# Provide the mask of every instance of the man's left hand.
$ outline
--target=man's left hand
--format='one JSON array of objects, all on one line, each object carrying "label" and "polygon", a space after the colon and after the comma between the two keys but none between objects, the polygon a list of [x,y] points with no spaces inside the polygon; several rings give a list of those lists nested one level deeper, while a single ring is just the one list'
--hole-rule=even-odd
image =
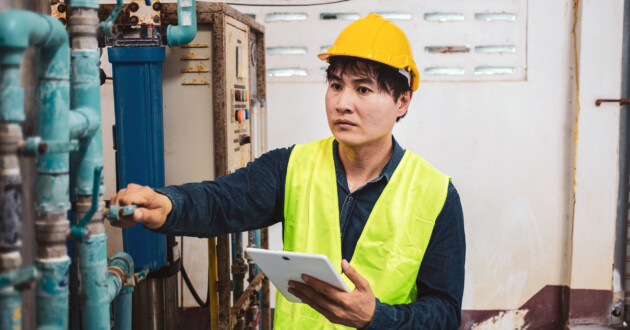
[{"label": "man's left hand", "polygon": [[360,329],[366,327],[370,322],[374,314],[376,304],[374,295],[367,280],[364,278],[344,259],[342,262],[342,268],[347,277],[353,282],[356,288],[350,293],[342,291],[332,286],[313,277],[303,274],[302,279],[306,284],[294,281],[289,281],[289,292],[320,313],[327,318],[330,322]]}]

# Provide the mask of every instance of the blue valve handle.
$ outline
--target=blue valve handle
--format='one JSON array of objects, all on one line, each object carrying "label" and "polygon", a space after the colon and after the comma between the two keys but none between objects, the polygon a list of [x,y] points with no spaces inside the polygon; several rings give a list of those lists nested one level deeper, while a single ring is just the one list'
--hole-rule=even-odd
[{"label": "blue valve handle", "polygon": [[137,208],[137,205],[133,205],[121,206],[114,205],[109,207],[109,212],[106,213],[106,218],[110,221],[119,221],[121,216],[127,216],[132,215]]},{"label": "blue valve handle", "polygon": [[90,220],[92,218],[98,207],[99,191],[103,168],[102,166],[98,166],[94,168],[93,187],[91,205],[90,209],[88,211],[76,225],[71,227],[70,233],[73,238],[81,243],[88,235],[85,229],[85,227]]}]

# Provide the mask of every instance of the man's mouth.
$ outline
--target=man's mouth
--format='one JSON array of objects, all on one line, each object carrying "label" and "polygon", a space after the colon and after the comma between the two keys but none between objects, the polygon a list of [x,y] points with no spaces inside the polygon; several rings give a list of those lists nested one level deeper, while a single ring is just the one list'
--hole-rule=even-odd
[{"label": "man's mouth", "polygon": [[352,122],[347,120],[339,119],[337,120],[335,120],[334,123],[335,125],[346,126],[355,126],[357,125]]}]

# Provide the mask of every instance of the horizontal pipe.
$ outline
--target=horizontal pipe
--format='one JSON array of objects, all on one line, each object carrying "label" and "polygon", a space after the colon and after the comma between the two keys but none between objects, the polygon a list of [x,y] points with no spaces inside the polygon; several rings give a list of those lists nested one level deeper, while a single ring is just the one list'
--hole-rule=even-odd
[{"label": "horizontal pipe", "polygon": [[85,113],[85,111],[81,111],[81,109],[77,109],[70,112],[70,136],[73,140],[83,136],[87,134],[90,123],[88,117]]}]

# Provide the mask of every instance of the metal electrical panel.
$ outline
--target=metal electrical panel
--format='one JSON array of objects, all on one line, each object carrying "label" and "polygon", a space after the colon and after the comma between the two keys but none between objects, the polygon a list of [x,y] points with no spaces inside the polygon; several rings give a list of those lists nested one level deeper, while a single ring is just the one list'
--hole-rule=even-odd
[{"label": "metal electrical panel", "polygon": [[[264,28],[249,17],[221,3],[207,3],[197,2],[197,35],[191,43],[167,50],[163,76],[164,97],[165,172],[167,184],[179,184],[213,179],[233,172],[247,165],[252,159],[252,144],[253,140],[252,131],[252,106],[256,105],[256,118],[262,122],[265,96],[264,45]],[[201,253],[206,243],[200,239],[186,238],[183,245],[184,266],[195,264],[197,271],[189,271],[196,290],[202,294],[208,289],[199,283],[200,276],[209,277],[212,284],[216,283],[216,291],[211,284],[210,294],[218,300],[218,306],[213,307],[212,298],[210,304],[211,328],[230,329],[238,324],[243,325],[244,316],[249,310],[255,294],[262,288],[261,298],[263,307],[261,320],[267,330],[270,325],[269,300],[269,281],[261,275],[256,285],[240,297],[232,297],[232,280],[230,274],[234,271],[230,261],[229,236],[222,236],[209,246],[211,262]],[[163,3],[162,8],[163,24],[176,24],[176,5]],[[262,230],[262,247],[268,247],[267,230]],[[203,268],[210,269],[208,273],[198,271],[201,263]],[[264,141],[255,141],[260,145]],[[259,122],[257,127],[264,127]]]},{"label": "metal electrical panel", "polygon": [[226,104],[230,104],[225,121],[228,136],[227,141],[227,173],[231,173],[237,169],[245,166],[251,159],[250,91],[249,84],[249,45],[248,26],[230,17],[226,17],[225,27],[226,36],[225,40],[227,54],[225,63],[226,83],[226,90],[230,89],[226,96]]},{"label": "metal electrical panel", "polygon": [[215,179],[213,106],[212,61],[212,32],[209,25],[200,25],[195,38],[191,43],[179,47],[167,48],[165,61],[163,66],[164,122],[165,160],[165,180],[167,185],[174,185]]}]

